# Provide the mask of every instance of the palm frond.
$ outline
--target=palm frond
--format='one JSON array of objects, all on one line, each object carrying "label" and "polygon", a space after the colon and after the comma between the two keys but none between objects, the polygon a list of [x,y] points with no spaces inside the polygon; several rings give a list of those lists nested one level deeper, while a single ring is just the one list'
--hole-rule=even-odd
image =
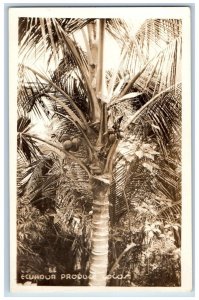
[{"label": "palm frond", "polygon": [[87,100],[87,94],[85,90],[85,87],[82,80],[79,78],[81,77],[74,73],[77,72],[73,69],[69,68],[69,70],[67,73],[68,64],[64,61],[66,60],[62,60],[60,64],[59,68],[56,69],[52,77],[52,81],[54,82],[72,98],[77,106],[82,111],[88,116],[89,112],[89,106]]},{"label": "palm frond", "polygon": [[182,31],[182,21],[179,19],[147,19],[141,26],[139,30],[137,31],[136,35],[136,39],[138,40],[140,47],[144,49],[145,53],[145,57],[149,57],[150,56],[152,52],[156,51],[156,53],[166,45],[168,45],[171,41],[176,39],[181,35]]},{"label": "palm frond", "polygon": [[126,21],[122,19],[116,18],[118,19],[112,18],[110,19],[106,19],[106,26],[107,30],[113,37],[115,39],[123,46],[127,41],[129,38],[129,27]]},{"label": "palm frond", "polygon": [[43,156],[41,156],[41,157],[27,165],[23,165],[23,171],[19,180],[19,184],[21,184],[24,188],[22,191],[22,195],[26,192],[31,193],[32,190],[35,190],[35,186],[36,182],[39,182],[41,177],[45,175],[48,172],[52,165],[52,158]]},{"label": "palm frond", "polygon": [[19,81],[18,85],[17,104],[21,114],[26,114],[32,112],[37,116],[41,118],[42,118],[43,113],[47,118],[50,118],[50,112],[52,108],[50,104],[51,103],[46,103],[46,100],[44,96],[45,92],[50,91],[51,87],[49,87],[49,85],[44,82],[39,82],[37,78],[32,74],[26,70],[25,69],[23,65],[19,65],[18,75]]},{"label": "palm frond", "polygon": [[[181,214],[180,212],[181,202],[181,192],[180,176],[175,172],[176,165],[174,169],[170,168],[168,170],[168,162],[161,163],[155,162],[164,169],[159,168],[154,175],[152,174],[142,165],[140,160],[136,160],[134,159],[131,164],[130,170],[128,171],[123,167],[117,175],[117,181],[113,180],[111,188],[110,199],[111,204],[110,211],[112,224],[118,221],[120,217],[128,212],[128,206],[131,212],[134,212],[135,208],[144,207],[136,212],[136,222],[144,222],[146,218],[156,220],[168,220],[173,222],[179,219]],[[134,223],[135,219],[129,219]],[[124,192],[126,197],[126,201],[124,198]]]},{"label": "palm frond", "polygon": [[121,125],[124,131],[128,126],[137,130],[140,125],[143,130],[140,130],[143,134],[145,131],[143,127],[147,128],[151,127],[151,134],[155,135],[161,144],[162,149],[166,150],[165,146],[168,142],[174,133],[180,132],[181,120],[181,84],[177,85],[165,90],[148,101],[130,117],[124,120],[125,122]]},{"label": "palm frond", "polygon": [[[89,75],[89,69],[88,60],[81,49],[81,48],[77,43],[75,39],[75,37],[73,37],[73,39],[69,37],[60,25],[60,24],[55,21],[56,27],[59,32],[62,39],[62,44],[66,46],[70,52],[74,59],[82,77],[85,83],[83,86],[85,87],[85,91],[86,91],[88,95],[88,99],[90,103],[90,117],[94,119],[99,118],[99,111],[100,113],[99,104],[97,98],[92,86]],[[65,50],[65,46],[63,52],[64,55]]]},{"label": "palm frond", "polygon": [[181,81],[181,70],[180,65],[181,57],[182,41],[180,36],[179,38],[173,41],[162,51],[158,55],[139,77],[135,83],[134,86],[138,91],[141,90],[146,92],[149,96],[153,96],[159,93],[165,89],[176,84]]},{"label": "palm frond", "polygon": [[177,202],[176,202],[159,210],[158,215],[157,213],[156,219],[163,220],[165,222],[166,222],[174,223],[181,220],[181,201]]},{"label": "palm frond", "polygon": [[[180,135],[181,121],[181,84],[176,90],[176,94],[172,91],[164,96],[153,106],[142,115],[137,120],[129,130],[124,141],[119,143],[118,150],[118,157],[124,161],[127,160],[130,164],[133,171],[134,177],[129,177],[133,181],[129,182],[127,167],[124,163],[121,171],[117,176],[117,180],[114,180],[115,176],[113,178],[113,185],[110,196],[115,212],[114,220],[123,213],[127,211],[126,201],[124,201],[124,188],[129,187],[126,193],[129,204],[132,197],[135,201],[143,201],[147,195],[158,191],[174,202],[180,200],[180,174],[176,171],[179,165],[180,157],[179,155],[180,143],[176,138],[177,131]],[[147,143],[147,140],[152,149],[148,153],[144,153],[139,149],[143,143]],[[133,111],[133,103],[125,103],[122,113],[126,110]],[[117,174],[117,163],[116,165],[114,173]],[[153,150],[153,145],[156,145],[157,150]],[[179,149],[176,153],[174,144]],[[174,152],[171,153],[171,147]],[[161,157],[157,156],[158,152]]]},{"label": "palm frond", "polygon": [[[51,47],[51,43],[55,44],[55,46],[59,46],[59,35],[56,30],[56,28],[54,24],[53,19],[39,18],[41,19],[35,18],[28,18],[22,17],[24,18],[19,18],[19,42],[21,49],[27,48],[27,43],[31,42],[33,45],[38,44],[41,40],[45,41],[45,49]],[[76,31],[80,29],[93,20],[91,19],[69,19],[66,18],[62,19],[55,19],[63,28],[68,34],[74,33]]]},{"label": "palm frond", "polygon": [[[117,33],[117,37],[124,45],[128,45],[128,54],[124,57],[123,68],[129,72],[130,78],[128,84],[124,85],[123,90],[119,92],[122,97],[128,92],[132,92],[136,90],[140,92],[146,91],[151,97],[159,93],[170,86],[174,85],[181,80],[180,64],[181,60],[182,46],[181,35],[182,33],[180,20],[171,19],[165,20],[150,19],[145,21],[135,35],[132,36],[130,27],[124,20],[116,20],[110,21],[114,24],[108,26],[108,30],[114,34],[114,29]],[[121,27],[120,31],[117,29]]]},{"label": "palm frond", "polygon": [[24,155],[28,161],[32,161],[30,160],[35,159],[39,156],[38,155],[42,153],[38,146],[36,144],[32,139],[32,138],[25,135],[23,134],[26,133],[27,133],[30,128],[30,126],[31,120],[28,118],[23,116],[18,119],[17,124],[18,133],[17,138],[17,149],[19,152],[23,152]]}]

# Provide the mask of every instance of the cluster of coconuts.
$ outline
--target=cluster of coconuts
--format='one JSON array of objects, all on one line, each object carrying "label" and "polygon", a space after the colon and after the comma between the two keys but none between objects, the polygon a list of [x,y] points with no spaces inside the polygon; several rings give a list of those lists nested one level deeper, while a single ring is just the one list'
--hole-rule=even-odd
[{"label": "cluster of coconuts", "polygon": [[74,152],[78,151],[79,148],[81,143],[81,139],[78,137],[70,137],[69,139],[68,135],[63,134],[61,138],[61,141],[63,145],[64,150],[68,151],[71,150],[69,151],[74,151]]}]

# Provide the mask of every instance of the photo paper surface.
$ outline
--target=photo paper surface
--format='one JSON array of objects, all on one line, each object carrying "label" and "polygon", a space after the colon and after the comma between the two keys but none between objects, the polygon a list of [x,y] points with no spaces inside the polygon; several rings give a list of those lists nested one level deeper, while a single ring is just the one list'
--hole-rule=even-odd
[{"label": "photo paper surface", "polygon": [[159,291],[190,291],[192,287],[191,190],[191,126],[190,13],[189,8],[174,7],[82,8],[12,8],[9,13],[9,40],[10,144],[10,213],[11,225],[10,239],[11,291],[80,291],[129,290],[133,291],[151,289]]}]

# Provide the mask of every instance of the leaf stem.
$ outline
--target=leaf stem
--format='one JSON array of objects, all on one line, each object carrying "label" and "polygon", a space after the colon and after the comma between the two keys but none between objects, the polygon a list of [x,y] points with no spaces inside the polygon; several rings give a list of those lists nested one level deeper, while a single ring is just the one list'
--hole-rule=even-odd
[{"label": "leaf stem", "polygon": [[113,166],[113,162],[115,158],[115,156],[116,150],[119,142],[117,139],[112,145],[110,149],[108,154],[106,163],[104,172],[107,173],[111,173],[112,171]]}]

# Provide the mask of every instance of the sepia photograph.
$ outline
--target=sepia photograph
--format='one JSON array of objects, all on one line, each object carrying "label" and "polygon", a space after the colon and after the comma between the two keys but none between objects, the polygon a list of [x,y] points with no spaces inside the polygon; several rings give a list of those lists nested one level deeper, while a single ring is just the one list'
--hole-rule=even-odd
[{"label": "sepia photograph", "polygon": [[10,154],[12,182],[11,187],[11,237],[11,281],[13,287],[39,290],[44,287],[65,288],[70,287],[129,288],[133,291],[137,288],[186,288],[191,291],[192,266],[191,261],[191,230],[190,111],[191,107],[190,84],[190,17],[188,8],[157,8],[129,8],[113,10],[94,8],[85,10],[81,8],[10,9],[10,68]]}]

